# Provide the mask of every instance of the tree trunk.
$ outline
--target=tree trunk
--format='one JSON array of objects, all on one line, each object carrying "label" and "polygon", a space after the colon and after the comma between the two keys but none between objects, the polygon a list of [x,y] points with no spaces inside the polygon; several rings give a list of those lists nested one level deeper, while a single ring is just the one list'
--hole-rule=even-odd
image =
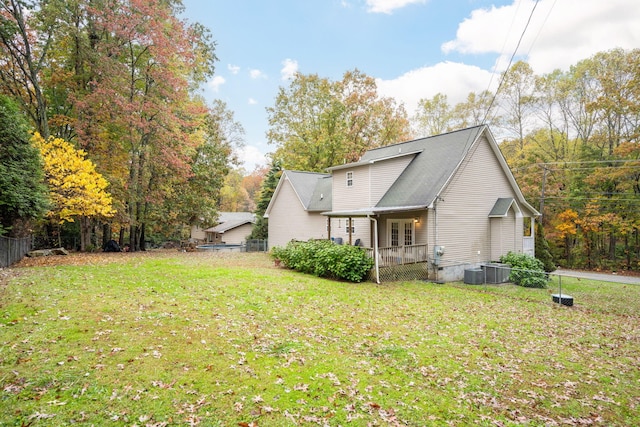
[{"label": "tree trunk", "polygon": [[91,244],[91,219],[85,216],[81,216],[80,219],[80,251],[84,253]]},{"label": "tree trunk", "polygon": [[121,248],[124,246],[125,228],[121,226],[121,227],[119,232],[118,243]]},{"label": "tree trunk", "polygon": [[140,250],[142,251],[146,251],[145,234],[146,223],[142,223],[140,227]]},{"label": "tree trunk", "polygon": [[627,270],[631,270],[631,253],[632,251],[629,244],[629,238],[628,233],[624,235],[625,248],[626,260],[626,268]]},{"label": "tree trunk", "polygon": [[612,230],[610,233],[610,237],[609,242],[610,240],[609,251],[609,258],[610,260],[615,262],[616,258],[616,236],[615,231]]},{"label": "tree trunk", "polygon": [[139,227],[134,225],[131,225],[130,230],[130,251],[138,251],[139,249],[139,237],[138,233],[139,231]]},{"label": "tree trunk", "polygon": [[106,243],[112,240],[112,231],[109,223],[103,223],[102,226],[102,246],[103,248],[106,244]]}]

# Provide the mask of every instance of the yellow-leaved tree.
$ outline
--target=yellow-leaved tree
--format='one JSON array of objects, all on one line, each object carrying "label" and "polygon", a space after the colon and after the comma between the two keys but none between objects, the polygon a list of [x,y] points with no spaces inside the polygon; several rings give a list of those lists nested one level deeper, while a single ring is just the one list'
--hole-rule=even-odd
[{"label": "yellow-leaved tree", "polygon": [[107,218],[112,216],[116,213],[112,206],[112,197],[106,190],[108,183],[104,177],[96,171],[95,165],[91,160],[86,158],[86,153],[82,150],[77,150],[68,142],[60,138],[50,137],[46,140],[37,132],[32,139],[35,146],[39,148],[43,159],[46,182],[49,188],[50,197],[53,207],[47,215],[59,223],[80,221],[81,239],[80,250],[85,252],[91,243],[91,223],[93,219]]}]

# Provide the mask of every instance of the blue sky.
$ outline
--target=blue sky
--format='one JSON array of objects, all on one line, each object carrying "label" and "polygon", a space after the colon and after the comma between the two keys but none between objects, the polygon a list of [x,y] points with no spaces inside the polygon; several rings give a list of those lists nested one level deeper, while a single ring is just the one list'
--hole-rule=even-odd
[{"label": "blue sky", "polygon": [[291,76],[295,71],[340,80],[345,71],[357,69],[377,79],[379,93],[403,103],[409,114],[413,116],[418,99],[432,97],[439,92],[446,94],[451,104],[462,101],[470,91],[495,90],[498,73],[504,70],[530,15],[534,11],[516,58],[527,60],[537,74],[546,73],[558,68],[563,70],[599,51],[620,47],[629,49],[640,47],[640,8],[634,0],[538,0],[488,0],[184,0],[186,20],[199,22],[209,28],[216,43],[218,59],[215,76],[201,89],[205,98],[224,100],[246,130],[245,147],[239,152],[245,168],[250,172],[257,165],[265,163],[264,155],[276,148],[267,144],[266,133],[268,126],[265,108],[273,105],[279,87],[288,85]]}]

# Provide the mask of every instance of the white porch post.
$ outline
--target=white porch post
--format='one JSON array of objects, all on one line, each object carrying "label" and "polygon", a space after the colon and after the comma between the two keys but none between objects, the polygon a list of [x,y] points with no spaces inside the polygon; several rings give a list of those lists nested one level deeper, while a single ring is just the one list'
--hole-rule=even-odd
[{"label": "white porch post", "polygon": [[374,261],[375,265],[376,283],[380,285],[379,266],[379,258],[378,235],[378,224],[377,219],[369,216],[369,218],[373,223],[374,228],[373,249]]}]

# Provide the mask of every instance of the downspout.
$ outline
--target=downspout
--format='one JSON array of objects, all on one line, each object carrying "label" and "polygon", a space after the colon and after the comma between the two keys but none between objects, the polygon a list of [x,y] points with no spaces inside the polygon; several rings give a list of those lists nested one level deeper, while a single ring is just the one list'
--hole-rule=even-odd
[{"label": "downspout", "polygon": [[435,249],[438,245],[438,225],[437,204],[440,199],[440,195],[438,194],[435,199],[433,206],[434,214],[434,248],[433,246],[434,254],[435,277],[436,284],[439,281],[439,263],[440,262],[436,263],[435,254]]},{"label": "downspout", "polygon": [[378,240],[378,224],[377,219],[370,216],[366,216],[373,222],[374,228],[374,238],[373,247],[374,251],[373,251],[375,267],[376,281],[377,284],[380,284],[379,271],[379,258],[378,253],[379,255]]}]

